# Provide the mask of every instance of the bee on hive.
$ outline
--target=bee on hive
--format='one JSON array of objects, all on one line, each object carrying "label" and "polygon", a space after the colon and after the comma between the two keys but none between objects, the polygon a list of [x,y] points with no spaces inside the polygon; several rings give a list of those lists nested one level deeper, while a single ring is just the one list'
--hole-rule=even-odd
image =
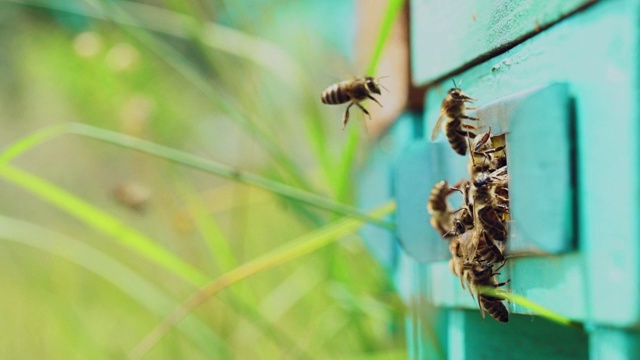
[{"label": "bee on hive", "polygon": [[507,182],[507,174],[495,175],[507,169],[502,168],[495,171],[490,174],[482,173],[475,177],[473,184],[475,192],[473,196],[474,204],[475,217],[479,222],[492,240],[502,242],[506,241],[507,231],[504,221],[504,214],[509,212],[508,200],[496,194],[495,189],[506,186]]},{"label": "bee on hive", "polygon": [[482,172],[491,172],[496,170],[501,167],[506,165],[506,155],[505,150],[506,146],[502,145],[494,147],[493,144],[494,140],[502,140],[504,135],[497,137],[491,137],[491,126],[489,130],[479,138],[476,138],[473,148],[469,143],[470,153],[470,159],[468,167],[469,173],[473,179],[478,174]]},{"label": "bee on hive", "polygon": [[449,90],[441,105],[440,111],[440,115],[432,131],[431,139],[435,140],[442,126],[443,120],[447,119],[444,126],[447,138],[453,150],[460,155],[466,155],[467,147],[466,137],[475,138],[476,134],[472,131],[476,130],[475,126],[463,122],[463,120],[480,120],[477,118],[466,115],[466,110],[473,108],[468,108],[466,104],[477,100],[465,94],[454,81],[454,87]]},{"label": "bee on hive", "polygon": [[508,322],[509,318],[509,313],[505,305],[503,304],[501,299],[488,295],[480,293],[480,287],[491,288],[497,288],[506,285],[509,281],[498,283],[495,277],[500,274],[496,272],[502,267],[502,265],[494,270],[492,263],[481,263],[477,262],[468,266],[470,270],[465,273],[470,288],[478,297],[478,302],[483,318],[485,311],[496,320],[500,322]]},{"label": "bee on hive", "polygon": [[456,190],[450,188],[447,181],[441,181],[434,185],[430,193],[427,205],[427,212],[431,215],[430,222],[434,229],[438,231],[443,238],[450,238],[454,233],[451,226],[453,221],[452,216],[453,210],[446,198]]}]

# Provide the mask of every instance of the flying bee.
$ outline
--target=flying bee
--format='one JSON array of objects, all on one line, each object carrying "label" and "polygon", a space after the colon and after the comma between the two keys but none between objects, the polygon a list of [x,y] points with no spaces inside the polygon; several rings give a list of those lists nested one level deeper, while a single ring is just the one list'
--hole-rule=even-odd
[{"label": "flying bee", "polygon": [[452,223],[452,208],[446,198],[455,191],[449,187],[447,181],[440,181],[434,185],[430,193],[427,205],[427,210],[431,217],[430,222],[433,227],[439,232],[442,237],[446,239],[450,238],[454,235],[451,227]]},{"label": "flying bee", "polygon": [[368,99],[372,100],[382,107],[382,105],[371,94],[381,95],[381,88],[385,87],[378,82],[380,78],[376,79],[369,76],[349,80],[343,81],[332,85],[324,90],[321,95],[321,101],[325,104],[338,105],[350,102],[343,115],[343,131],[349,119],[349,110],[351,106],[356,105],[371,119],[371,114],[359,103]]},{"label": "flying bee", "polygon": [[449,141],[451,146],[455,152],[461,155],[465,155],[467,150],[467,144],[464,137],[475,138],[476,134],[472,131],[476,130],[475,126],[463,122],[464,119],[478,121],[478,118],[466,115],[466,110],[474,108],[468,108],[465,104],[477,101],[464,93],[459,87],[460,85],[453,82],[455,87],[450,89],[442,103],[440,111],[440,115],[432,131],[431,139],[435,140],[442,126],[442,122],[446,116],[447,120],[445,124],[445,133]]}]

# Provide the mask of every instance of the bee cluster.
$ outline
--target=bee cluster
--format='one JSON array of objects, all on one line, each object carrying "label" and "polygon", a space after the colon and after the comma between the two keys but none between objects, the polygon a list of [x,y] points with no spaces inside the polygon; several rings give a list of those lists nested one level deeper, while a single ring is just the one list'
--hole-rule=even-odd
[{"label": "bee cluster", "polygon": [[[430,192],[427,209],[431,216],[430,223],[449,244],[449,249],[452,256],[449,263],[451,271],[460,278],[462,288],[470,291],[472,295],[476,294],[482,315],[486,312],[497,321],[507,322],[509,317],[508,311],[501,299],[480,293],[480,287],[498,288],[509,282],[498,282],[496,276],[505,263],[504,251],[507,239],[507,231],[506,222],[509,218],[509,203],[507,161],[503,136],[492,136],[491,130],[476,139],[475,126],[462,124],[462,119],[479,120],[465,114],[465,102],[474,101],[456,87],[449,91],[442,105],[442,114],[448,118],[445,127],[447,136],[454,151],[462,155],[469,149],[468,171],[471,178],[462,180],[451,187],[445,180],[435,184]],[[462,206],[454,211],[447,198],[455,193],[460,193],[462,197]],[[439,118],[434,134],[436,135],[442,122]]]}]

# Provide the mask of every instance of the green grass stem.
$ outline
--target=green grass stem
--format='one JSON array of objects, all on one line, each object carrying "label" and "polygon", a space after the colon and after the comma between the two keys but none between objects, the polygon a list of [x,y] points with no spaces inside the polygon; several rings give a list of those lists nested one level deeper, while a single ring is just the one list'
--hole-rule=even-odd
[{"label": "green grass stem", "polygon": [[0,166],[0,177],[28,191],[55,206],[102,233],[116,240],[131,250],[195,286],[200,286],[208,281],[208,277],[172,253],[161,247],[151,239],[109,214],[95,206],[56,186],[43,179],[5,163],[4,166]]},{"label": "green grass stem", "polygon": [[[179,307],[172,312],[131,351],[129,359],[140,359],[172,328],[196,307],[212,296],[232,285],[252,276],[296,259],[313,252],[336,241],[342,237],[358,230],[365,223],[360,219],[346,218],[304,235],[293,241],[275,250],[236,268],[211,282],[192,295]],[[370,216],[378,218],[382,218],[394,212],[396,207],[395,202],[391,201],[371,211]]]},{"label": "green grass stem", "polygon": [[512,303],[528,309],[538,316],[543,317],[551,321],[559,324],[565,326],[573,327],[578,329],[583,330],[583,326],[579,323],[574,321],[540,305],[520,295],[511,293],[504,290],[492,288],[493,287],[479,287],[478,289],[480,294],[490,295],[502,299],[504,299]]},{"label": "green grass stem", "polygon": [[338,214],[352,216],[392,230],[395,226],[388,222],[370,216],[357,209],[322,196],[305,191],[301,189],[238,170],[232,167],[168,147],[119,133],[97,128],[92,126],[78,123],[70,123],[42,130],[16,142],[6,149],[0,156],[0,167],[23,152],[32,148],[48,140],[66,133],[76,134],[122,147],[142,152],[186,166],[202,170],[231,180],[260,188],[309,205],[331,211]]},{"label": "green grass stem", "polygon": [[371,76],[375,76],[376,72],[382,53],[390,34],[391,30],[401,11],[404,5],[405,0],[389,0],[384,15],[377,39],[374,46],[374,49],[369,62],[366,73]]},{"label": "green grass stem", "polygon": [[[176,301],[153,284],[125,265],[101,251],[94,248],[89,245],[64,235],[25,221],[0,215],[0,239],[22,244],[48,252],[66,259],[107,280],[152,313],[161,317],[176,306]],[[230,357],[230,352],[223,340],[206,325],[194,316],[189,316],[183,323],[179,324],[179,329],[202,350],[204,354]]]}]

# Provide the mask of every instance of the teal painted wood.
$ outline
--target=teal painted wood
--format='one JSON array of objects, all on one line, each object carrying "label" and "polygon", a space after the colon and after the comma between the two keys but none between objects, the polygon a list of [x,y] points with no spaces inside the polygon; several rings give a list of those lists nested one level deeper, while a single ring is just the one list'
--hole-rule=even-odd
[{"label": "teal painted wood", "polygon": [[[500,277],[502,281],[510,279],[510,283],[504,288],[515,294],[521,295],[532,301],[574,320],[579,321],[589,320],[586,277],[584,273],[585,267],[579,254],[575,253],[571,255],[547,257],[533,257],[510,260],[502,271]],[[477,302],[473,299],[468,291],[462,289],[459,279],[452,274],[446,261],[430,265],[430,278],[428,282],[426,293],[428,298],[434,305],[444,307],[473,309],[479,312]],[[507,304],[511,313],[531,314],[531,310],[511,304]]]},{"label": "teal painted wood", "polygon": [[523,37],[534,33],[539,29],[557,21],[563,16],[593,1],[589,0],[466,0],[412,0],[410,14],[413,82],[417,84],[427,84],[481,56]]},{"label": "teal painted wood", "polygon": [[590,355],[590,359],[595,360],[605,359],[610,360],[633,360],[640,359],[640,332],[625,331],[620,329],[606,328],[595,328],[590,331],[589,347]]},{"label": "teal painted wood", "polygon": [[408,303],[414,311],[410,312],[410,316],[407,320],[408,353],[408,359],[444,359],[451,358],[448,354],[448,350],[446,346],[448,342],[448,327],[449,311],[436,307],[421,296],[415,296],[412,302]]},{"label": "teal painted wood", "polygon": [[[511,224],[511,239],[509,243],[510,254],[521,252],[534,253],[559,253],[571,250],[574,245],[572,227],[572,206],[573,192],[570,173],[569,136],[570,109],[566,85],[557,84],[524,92],[489,103],[472,114],[481,118],[479,131],[486,131],[490,125],[494,134],[507,132],[508,155],[523,160],[510,165],[510,176],[512,180],[511,203],[512,214],[517,221]],[[421,262],[432,262],[449,258],[448,245],[429,223],[430,216],[425,209],[431,187],[439,181],[446,180],[452,185],[463,179],[469,178],[466,168],[467,158],[459,156],[452,151],[447,140],[441,135],[438,142],[433,143],[426,140],[414,141],[398,159],[394,174],[393,193],[398,203],[396,220],[398,238],[405,252]],[[450,200],[456,209],[461,204],[461,196],[450,196]],[[540,138],[553,146],[539,147]],[[540,193],[555,201],[540,201]],[[552,183],[547,182],[549,178],[555,179]]]},{"label": "teal painted wood", "polygon": [[[481,105],[523,90],[556,82],[568,83],[571,95],[575,99],[577,144],[579,251],[583,273],[586,279],[585,292],[572,294],[571,301],[586,297],[587,310],[585,318],[589,321],[621,327],[637,327],[640,320],[640,228],[640,162],[638,158],[640,143],[640,74],[639,70],[640,56],[640,5],[638,1],[612,0],[601,2],[570,18],[503,54],[455,77],[464,80],[464,90],[472,96],[478,98]],[[427,95],[425,116],[427,134],[436,121],[441,100],[451,83],[447,80],[439,86],[434,86]],[[557,201],[554,197],[540,195],[540,201]],[[564,302],[568,299],[550,295],[551,301]],[[539,147],[551,146],[541,139]],[[514,267],[524,260],[513,259]],[[511,164],[518,159],[509,158]]]},{"label": "teal painted wood", "polygon": [[[576,142],[577,200],[577,248],[561,255],[512,258],[502,272],[501,279],[511,278],[510,290],[572,319],[584,322],[589,332],[588,346],[585,333],[557,333],[558,327],[532,315],[525,315],[530,311],[511,304],[512,318],[509,324],[499,324],[491,319],[482,320],[476,303],[451,273],[445,260],[422,264],[415,255],[399,249],[393,279],[407,305],[413,310],[408,319],[410,357],[414,358],[437,359],[433,349],[443,348],[446,357],[458,359],[495,358],[517,353],[517,358],[584,358],[588,355],[592,359],[640,359],[640,245],[640,105],[640,0],[607,0],[602,1],[546,30],[501,55],[455,75],[456,80],[464,80],[463,90],[479,100],[476,105],[485,105],[522,91],[562,82],[574,104],[575,133],[570,133]],[[538,126],[517,133],[531,133],[530,137],[514,138],[509,134],[509,155],[512,192],[524,194],[526,199],[541,201],[542,205],[567,204],[567,192],[546,187],[528,191],[521,187],[524,178],[540,175],[523,165],[518,176],[518,162],[540,164],[529,156],[531,147],[544,154],[553,154],[560,138],[566,137],[566,127],[560,127],[543,111],[548,101],[538,100],[538,107],[522,124]],[[447,145],[442,136],[436,144],[418,140],[404,153],[398,157],[393,194],[397,197],[400,213],[405,200],[412,192],[401,185],[415,186],[405,179],[415,175],[417,168],[431,167],[431,172],[418,176],[446,176],[465,169],[453,163],[444,155],[435,163],[425,164],[428,154],[440,152],[437,147]],[[427,138],[438,116],[440,103],[450,86],[450,79],[430,86],[426,101],[423,138]],[[525,212],[532,206],[525,206],[519,211],[514,203],[514,219],[534,216]],[[571,210],[560,210],[555,216],[562,218],[561,224],[571,223]],[[513,229],[513,245],[525,238],[517,226]],[[406,236],[426,242],[429,238],[408,229]],[[473,353],[481,345],[501,352]],[[429,54],[424,53],[419,57],[414,53],[414,60],[428,62]],[[436,337],[429,337],[424,329],[434,329]],[[454,63],[461,54],[448,53]],[[402,161],[410,171],[399,171]],[[538,349],[525,341],[535,339]],[[440,69],[439,77],[445,76],[447,70]],[[570,228],[569,232],[559,238],[571,238]],[[410,166],[417,158],[420,166]],[[542,228],[546,220],[534,225]],[[441,51],[436,45],[431,52]],[[535,210],[545,214],[549,210]]]},{"label": "teal painted wood", "polygon": [[[511,255],[520,253],[539,254],[549,253],[556,254],[573,250],[574,246],[573,221],[573,204],[574,196],[571,149],[573,148],[571,106],[568,88],[565,84],[553,84],[517,93],[491,102],[469,113],[480,119],[477,123],[479,133],[487,132],[490,125],[493,134],[506,133],[507,156],[509,160],[509,184],[511,217],[516,220],[510,222],[510,239],[507,253]],[[541,201],[541,197],[553,201]]]},{"label": "teal painted wood", "polygon": [[470,311],[457,310],[450,312],[449,341],[448,346],[449,358],[460,360],[491,359],[497,360],[506,359],[534,360],[583,359],[589,358],[587,333],[550,323],[544,320],[521,315],[514,315],[510,317],[510,321],[507,326],[488,318],[483,319],[479,313]]},{"label": "teal painted wood", "polygon": [[[394,173],[394,193],[398,204],[396,221],[398,238],[403,248],[408,255],[422,262],[431,262],[449,258],[448,245],[432,227],[429,222],[430,216],[426,210],[426,206],[431,188],[436,183],[442,180],[448,180],[450,184],[454,184],[464,176],[465,160],[461,157],[452,155],[448,143],[431,143],[427,141],[416,141],[399,157]],[[455,163],[459,166],[451,166]]]},{"label": "teal painted wood", "polygon": [[[379,140],[370,150],[366,162],[358,169],[356,195],[359,208],[368,210],[394,199],[392,191],[392,172],[398,157],[419,135],[419,120],[416,115],[407,113],[398,118],[394,126],[385,134]],[[364,242],[368,249],[388,272],[393,273],[398,265],[398,243],[393,232],[373,225],[366,225],[360,232]]]},{"label": "teal painted wood", "polygon": [[563,84],[556,84],[541,89],[528,92],[510,100],[514,107],[506,139],[508,159],[513,160],[509,162],[509,176],[510,208],[512,220],[510,227],[509,253],[513,254],[519,251],[540,251],[556,254],[572,250],[575,242],[573,235],[573,205],[574,193],[570,152],[573,140],[570,135],[571,129],[571,105],[567,86]]}]

